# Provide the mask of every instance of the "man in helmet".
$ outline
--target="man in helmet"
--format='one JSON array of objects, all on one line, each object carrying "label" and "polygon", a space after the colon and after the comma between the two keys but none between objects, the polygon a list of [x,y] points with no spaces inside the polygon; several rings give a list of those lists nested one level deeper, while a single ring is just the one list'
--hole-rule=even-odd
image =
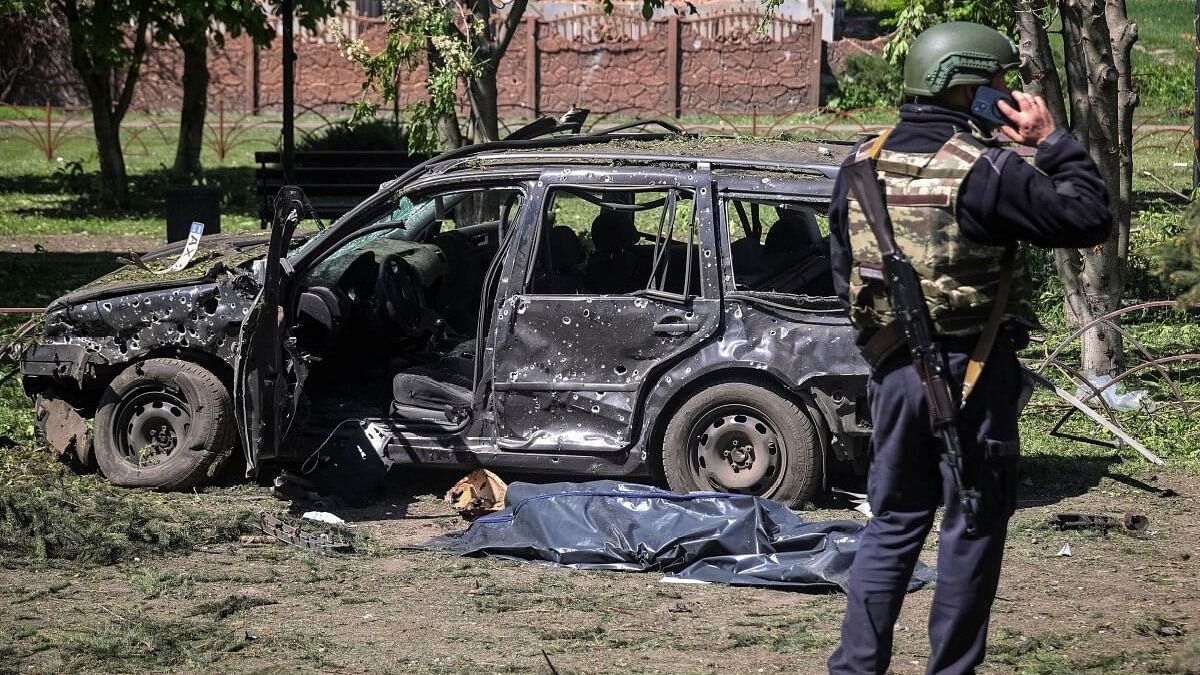
[{"label": "man in helmet", "polygon": [[[922,386],[892,312],[879,269],[880,251],[862,212],[840,179],[835,185],[830,215],[832,264],[836,289],[849,306],[859,345],[872,368],[868,389],[874,429],[867,495],[874,515],[863,533],[851,572],[841,644],[828,661],[830,673],[884,673],[890,662],[893,630],[912,570],[939,507],[946,507],[939,530],[938,577],[929,618],[929,673],[971,673],[984,657],[989,616],[999,577],[1007,523],[1015,507],[1021,378],[1016,355],[1036,323],[1020,245],[1079,248],[1099,244],[1109,237],[1108,195],[1096,165],[1066,130],[1058,129],[1041,98],[1011,91],[1013,105],[995,104],[1008,123],[995,124],[972,110],[972,102],[987,101],[985,85],[1006,94],[1005,73],[1019,63],[1014,44],[1001,33],[976,23],[945,23],[926,30],[913,43],[905,63],[904,100],[898,124],[886,134],[863,142],[846,162],[872,160],[879,173],[896,240],[920,276],[935,335],[956,384],[979,375],[957,418],[964,456],[964,482],[980,492],[976,533],[968,533],[952,476],[938,440],[932,435]],[[1004,138],[1037,149],[1032,165],[998,143]],[[981,362],[983,370],[966,377],[970,360]]]}]

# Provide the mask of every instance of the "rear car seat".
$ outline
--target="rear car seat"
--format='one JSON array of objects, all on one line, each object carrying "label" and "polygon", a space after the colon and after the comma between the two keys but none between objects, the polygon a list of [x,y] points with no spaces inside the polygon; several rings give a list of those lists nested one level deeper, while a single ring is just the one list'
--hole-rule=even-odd
[{"label": "rear car seat", "polygon": [[618,294],[627,293],[644,288],[648,279],[653,252],[647,247],[638,246],[639,235],[631,215],[604,209],[594,220],[591,227],[591,235],[595,249],[586,266],[585,275],[585,286],[588,291],[605,294]]},{"label": "rear car seat", "polygon": [[569,227],[560,225],[549,229],[546,242],[549,266],[549,271],[533,283],[533,292],[559,294],[575,294],[582,290],[583,275],[581,269],[586,255],[583,245],[574,231]]}]

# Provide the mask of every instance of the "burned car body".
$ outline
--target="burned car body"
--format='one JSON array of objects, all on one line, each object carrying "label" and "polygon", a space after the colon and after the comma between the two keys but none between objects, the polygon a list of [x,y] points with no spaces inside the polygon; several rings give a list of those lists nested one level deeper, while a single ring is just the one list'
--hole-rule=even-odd
[{"label": "burned car body", "polygon": [[[717,489],[802,502],[822,484],[827,461],[861,459],[870,430],[864,403],[867,371],[845,313],[832,293],[827,248],[816,218],[827,207],[839,151],[810,143],[618,132],[482,144],[439,156],[392,182],[320,233],[296,237],[305,201],[299,190],[281,192],[270,239],[222,241],[223,251],[172,279],[113,283],[111,278],[59,299],[48,309],[44,341],[26,352],[22,366],[27,393],[39,398],[44,428],[62,424],[63,409],[96,419],[96,459],[107,476],[123,484],[180,487],[210,475],[239,441],[250,472],[263,476],[289,464],[309,470],[332,457],[355,457],[374,465],[424,464],[602,476],[656,475],[676,489]],[[195,462],[151,476],[181,455]]]}]

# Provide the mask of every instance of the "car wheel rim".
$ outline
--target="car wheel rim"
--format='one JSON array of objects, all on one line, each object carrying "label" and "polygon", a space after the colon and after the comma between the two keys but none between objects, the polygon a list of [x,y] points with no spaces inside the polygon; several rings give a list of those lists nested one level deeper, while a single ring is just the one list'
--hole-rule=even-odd
[{"label": "car wheel rim", "polygon": [[191,423],[191,411],[186,399],[179,391],[165,387],[155,386],[141,388],[122,399],[115,416],[115,435],[121,458],[138,467],[154,466],[163,462],[178,448],[187,436]]},{"label": "car wheel rim", "polygon": [[786,458],[777,428],[769,416],[752,407],[744,405],[728,405],[715,408],[701,417],[695,426],[688,449],[689,467],[698,484],[718,491],[744,494],[767,495],[778,485],[785,469]]}]

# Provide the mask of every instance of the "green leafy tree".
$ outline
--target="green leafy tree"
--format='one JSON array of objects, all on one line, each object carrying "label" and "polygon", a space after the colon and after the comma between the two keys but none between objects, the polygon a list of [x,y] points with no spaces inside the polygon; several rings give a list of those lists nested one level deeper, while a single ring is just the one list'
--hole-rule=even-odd
[{"label": "green leafy tree", "polygon": [[[462,145],[467,137],[459,126],[456,109],[460,84],[465,90],[470,108],[470,129],[474,141],[479,142],[499,139],[497,70],[525,14],[528,0],[513,0],[505,4],[503,16],[495,17],[492,0],[397,0],[385,4],[389,38],[381,51],[374,53],[360,40],[341,39],[344,54],[363,67],[366,75],[356,118],[361,119],[373,113],[380,103],[395,100],[397,79],[425,62],[429,66],[426,82],[428,99],[408,105],[410,151],[424,151],[436,148],[440,140],[452,147]],[[643,0],[642,13],[647,18],[664,5],[663,0]],[[608,12],[613,10],[612,0],[601,0],[600,5]]]},{"label": "green leafy tree", "polygon": [[398,77],[423,63],[428,63],[427,100],[408,105],[410,150],[416,151],[437,147],[439,137],[453,148],[465,142],[455,112],[460,82],[465,86],[472,113],[472,129],[476,141],[496,140],[499,135],[497,69],[523,17],[528,0],[513,0],[502,20],[492,20],[492,3],[488,0],[400,0],[385,5],[388,35],[384,49],[373,54],[361,40],[341,39],[344,54],[363,67],[366,75],[357,117],[362,118],[373,113],[379,100],[386,102],[394,99]]},{"label": "green leafy tree", "polygon": [[[155,37],[160,42],[175,41],[182,51],[182,97],[179,134],[172,174],[174,182],[187,183],[200,179],[202,174],[200,159],[206,114],[209,78],[208,51],[210,43],[223,48],[227,36],[233,38],[245,34],[258,46],[268,46],[276,34],[268,10],[275,9],[278,15],[278,1],[266,4],[251,0],[181,0],[173,4],[173,12],[157,19]],[[298,0],[295,4],[295,15],[302,29],[315,30],[319,21],[333,15],[336,10],[345,8],[345,0]]]},{"label": "green leafy tree", "polygon": [[[1133,112],[1139,100],[1133,86],[1131,52],[1137,37],[1137,25],[1129,20],[1125,0],[942,0],[912,3],[897,15],[896,30],[887,47],[889,57],[898,63],[907,51],[907,45],[925,27],[944,20],[975,20],[1015,34],[1022,59],[1020,73],[1025,91],[1043,97],[1058,126],[1069,128],[1097,164],[1111,196],[1112,236],[1103,245],[1090,249],[1059,249],[1054,252],[1056,270],[1062,279],[1067,316],[1075,322],[1087,322],[1119,308],[1128,256],[1132,204],[1133,136]],[[1114,325],[1102,324],[1084,333],[1081,359],[1083,370],[1109,374],[1121,365],[1123,350],[1121,334]],[[1061,65],[1057,59],[1051,36],[1060,40]]]},{"label": "green leafy tree", "polygon": [[169,11],[169,4],[158,0],[51,0],[24,2],[6,2],[15,11],[38,13],[52,12],[64,18],[67,28],[71,63],[84,85],[90,104],[101,174],[100,196],[102,204],[109,207],[124,207],[128,205],[127,178],[120,136],[120,126],[130,106],[143,59],[152,36],[151,29],[156,18]]}]

